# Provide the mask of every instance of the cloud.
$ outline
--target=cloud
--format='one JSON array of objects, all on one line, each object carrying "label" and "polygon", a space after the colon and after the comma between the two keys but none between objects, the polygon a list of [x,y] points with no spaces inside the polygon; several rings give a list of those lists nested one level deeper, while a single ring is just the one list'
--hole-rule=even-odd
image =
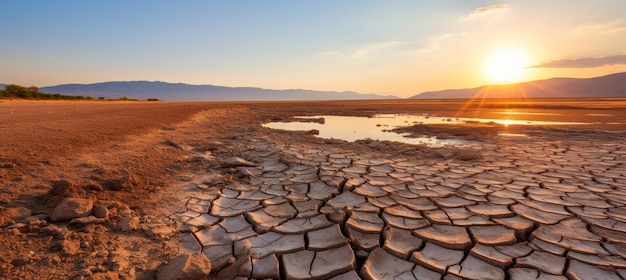
[{"label": "cloud", "polygon": [[330,51],[325,51],[320,53],[320,55],[325,56],[339,55],[342,54],[338,51],[334,50],[328,50]]},{"label": "cloud", "polygon": [[373,57],[382,52],[392,50],[397,53],[407,52],[405,53],[420,52],[433,52],[439,50],[442,43],[444,41],[454,37],[460,37],[467,36],[470,34],[465,32],[460,34],[445,33],[427,39],[426,44],[425,42],[409,41],[399,41],[393,40],[385,41],[364,45],[348,50],[329,50],[317,53],[321,56],[336,56],[345,57],[357,60],[365,59]]},{"label": "cloud", "polygon": [[416,49],[416,51],[421,52],[432,52],[440,49],[440,43],[446,39],[456,36],[453,34],[446,33],[438,36],[433,37],[428,40],[428,44],[425,46]]},{"label": "cloud", "polygon": [[614,33],[619,32],[626,31],[626,26],[623,26],[621,21],[615,20],[611,22],[587,24],[581,25],[571,30],[570,33],[576,35],[592,33]]},{"label": "cloud", "polygon": [[348,51],[344,51],[332,50],[321,52],[320,55],[327,56],[342,56],[349,57],[355,59],[364,59],[371,56],[373,53],[402,45],[406,43],[399,41],[384,41],[380,42],[366,45]]},{"label": "cloud", "polygon": [[543,63],[536,65],[528,67],[531,68],[592,68],[611,65],[626,65],[626,54],[617,55],[604,57],[580,58],[576,59],[568,59],[556,60]]},{"label": "cloud", "polygon": [[385,41],[364,46],[352,52],[351,56],[354,58],[360,59],[368,57],[371,53],[382,50],[390,48],[395,47],[402,44],[402,42],[398,41]]},{"label": "cloud", "polygon": [[509,6],[506,4],[494,4],[496,5],[492,5],[485,7],[480,7],[475,9],[471,14],[467,16],[462,18],[463,19],[465,20],[478,18],[494,14],[499,13],[505,12],[509,10]]}]

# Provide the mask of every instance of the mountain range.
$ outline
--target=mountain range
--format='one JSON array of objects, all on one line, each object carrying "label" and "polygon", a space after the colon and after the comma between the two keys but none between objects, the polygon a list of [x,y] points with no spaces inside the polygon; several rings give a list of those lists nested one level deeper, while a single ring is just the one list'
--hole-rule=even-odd
[{"label": "mountain range", "polygon": [[410,97],[410,99],[461,99],[484,98],[571,98],[594,97],[626,97],[626,72],[597,77],[581,79],[577,78],[556,78],[506,85],[488,85],[474,88],[464,89],[455,89],[438,91],[426,92]]},{"label": "mountain range", "polygon": [[[89,84],[66,84],[39,88],[41,92],[50,93],[58,93],[66,95],[79,95],[93,97],[103,97],[109,99],[125,97],[139,99],[157,98],[161,100],[176,101],[241,101],[248,100],[252,101],[275,100],[344,100],[383,99],[397,99],[397,96],[390,95],[362,94],[350,91],[340,92],[297,89],[277,90],[249,87],[229,87],[210,85],[194,85],[179,83],[175,83],[140,81],[128,81],[126,82],[108,82]],[[572,98],[595,97],[626,97],[626,72],[592,78],[556,78],[506,85],[488,85],[474,88],[462,89],[453,89],[425,92],[408,98],[411,99],[460,99],[483,98]],[[4,88],[4,84],[0,84],[0,88]]]},{"label": "mountain range", "polygon": [[210,85],[194,85],[179,83],[175,83],[140,81],[131,81],[127,82],[108,82],[89,84],[67,84],[40,88],[41,92],[52,93],[58,93],[66,95],[79,95],[93,97],[117,98],[124,97],[140,99],[154,98],[171,101],[237,101],[252,100],[256,101],[271,100],[339,100],[362,99],[397,99],[398,97],[389,95],[363,94],[348,91],[344,92],[318,91],[299,89],[277,90],[249,87],[229,87]]}]

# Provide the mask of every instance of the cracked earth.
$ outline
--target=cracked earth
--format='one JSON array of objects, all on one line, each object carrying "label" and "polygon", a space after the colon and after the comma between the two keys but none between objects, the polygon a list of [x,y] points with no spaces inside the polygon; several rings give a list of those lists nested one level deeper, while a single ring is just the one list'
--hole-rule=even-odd
[{"label": "cracked earth", "polygon": [[212,262],[212,274],[218,278],[259,279],[616,279],[626,279],[626,152],[621,134],[598,132],[593,136],[556,131],[530,139],[495,137],[483,142],[478,150],[482,155],[481,159],[469,160],[424,158],[417,156],[390,156],[380,152],[352,152],[329,145],[301,144],[260,136],[252,136],[232,142],[238,152],[222,156],[219,168],[182,177],[186,197],[185,208],[169,216],[178,222],[183,235],[181,247],[184,252],[202,252]]},{"label": "cracked earth", "polygon": [[[491,102],[469,105],[462,101],[399,101],[236,103],[39,103],[1,102],[10,114],[1,115],[0,136],[5,147],[0,158],[0,245],[0,279],[196,279],[200,277],[216,279],[626,279],[626,162],[624,105],[621,100],[537,100],[521,103]],[[414,126],[403,131],[418,137],[422,135],[473,140],[472,146],[439,148],[371,140],[352,142],[318,138],[311,132],[288,132],[262,127],[264,123],[291,120],[301,115],[371,116],[375,114],[427,113],[433,116],[499,118],[502,111],[518,108],[534,120],[589,122],[585,127],[507,127],[471,125]],[[68,217],[55,212],[74,202]]]}]

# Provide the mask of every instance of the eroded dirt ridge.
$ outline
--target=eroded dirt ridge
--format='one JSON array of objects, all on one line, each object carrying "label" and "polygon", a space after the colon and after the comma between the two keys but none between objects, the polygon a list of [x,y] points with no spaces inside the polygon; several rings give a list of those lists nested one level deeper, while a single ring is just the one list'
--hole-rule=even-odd
[{"label": "eroded dirt ridge", "polygon": [[222,161],[222,171],[183,177],[189,196],[185,210],[169,216],[183,224],[182,249],[187,252],[203,252],[212,263],[212,272],[217,278],[352,279],[626,279],[626,152],[619,140],[599,140],[541,141],[524,139],[496,140],[484,143],[482,149],[483,159],[472,161],[405,158],[390,159],[374,154],[350,153],[330,146],[290,145],[267,140],[254,139],[234,141],[242,152]]}]

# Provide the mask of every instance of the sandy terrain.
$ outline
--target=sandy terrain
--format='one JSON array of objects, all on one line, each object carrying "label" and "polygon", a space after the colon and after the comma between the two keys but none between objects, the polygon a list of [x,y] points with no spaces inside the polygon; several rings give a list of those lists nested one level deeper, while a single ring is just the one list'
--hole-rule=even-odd
[{"label": "sandy terrain", "polygon": [[[220,278],[328,278],[336,276],[378,279],[382,275],[421,275],[495,279],[526,279],[549,276],[586,279],[592,274],[607,279],[626,279],[626,198],[626,152],[623,145],[626,117],[626,100],[462,101],[375,101],[226,103],[108,102],[52,102],[0,100],[0,270],[0,278],[13,279],[155,279],[158,270],[177,269],[163,265],[178,254],[202,252],[212,264],[211,275]],[[592,125],[554,128],[505,128],[513,133],[526,133],[530,138],[499,138],[489,131],[505,129],[499,126],[481,128],[481,148],[432,148],[374,141],[347,142],[319,139],[308,133],[279,131],[261,127],[262,122],[286,120],[302,115],[333,115],[368,116],[379,113],[430,114],[451,117],[499,118],[503,110],[520,110],[530,114],[509,116],[522,119],[600,123]],[[421,134],[469,136],[475,127],[419,127]],[[88,212],[64,218],[59,216],[59,205],[69,201],[90,203]]]}]

